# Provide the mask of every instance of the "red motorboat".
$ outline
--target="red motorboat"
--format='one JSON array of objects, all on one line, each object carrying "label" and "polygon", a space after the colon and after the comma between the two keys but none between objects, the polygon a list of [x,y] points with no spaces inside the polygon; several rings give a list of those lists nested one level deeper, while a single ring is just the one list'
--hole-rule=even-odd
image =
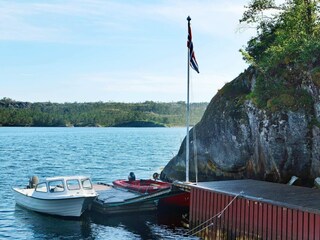
[{"label": "red motorboat", "polygon": [[135,180],[129,180],[119,179],[121,180],[117,180],[113,181],[113,185],[130,190],[136,192],[148,194],[156,192],[161,190],[168,189],[172,186],[171,185],[170,183],[158,181],[150,179],[144,180],[145,179]]},{"label": "red motorboat", "polygon": [[[113,181],[113,185],[117,187],[126,189],[131,191],[136,192],[143,194],[149,194],[157,192],[163,190],[171,188],[172,184],[167,182],[163,182],[158,180],[159,174],[155,173],[153,176],[154,180],[150,179],[142,179],[136,180],[134,173],[131,171],[128,177],[128,180],[122,179]],[[187,192],[172,192],[174,193],[164,198],[160,198],[160,205],[168,205],[180,207],[189,207],[189,202],[190,194]]]}]

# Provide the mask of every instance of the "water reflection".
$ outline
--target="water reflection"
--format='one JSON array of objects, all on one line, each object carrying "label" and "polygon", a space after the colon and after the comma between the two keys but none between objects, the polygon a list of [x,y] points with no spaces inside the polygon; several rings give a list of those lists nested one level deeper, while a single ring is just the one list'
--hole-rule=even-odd
[{"label": "water reflection", "polygon": [[119,215],[115,215],[109,216],[98,214],[94,214],[90,217],[94,223],[100,226],[114,227],[115,228],[132,233],[133,234],[129,239],[198,239],[185,234],[188,230],[182,227],[181,222],[181,218],[175,214],[169,211],[168,212],[164,211],[160,212],[138,213],[134,213]]},{"label": "water reflection", "polygon": [[151,231],[147,223],[156,223],[156,215],[153,211],[152,213],[148,213],[140,214],[136,213],[132,214],[112,215],[108,216],[96,213],[91,215],[92,222],[98,225],[100,225],[117,228],[119,230],[126,231],[134,234],[133,238],[138,239],[154,239]]},{"label": "water reflection", "polygon": [[90,218],[86,217],[78,219],[66,218],[57,217],[34,212],[27,210],[16,205],[15,214],[15,218],[17,222],[23,228],[19,228],[27,232],[29,236],[33,239],[89,239],[91,233]]}]

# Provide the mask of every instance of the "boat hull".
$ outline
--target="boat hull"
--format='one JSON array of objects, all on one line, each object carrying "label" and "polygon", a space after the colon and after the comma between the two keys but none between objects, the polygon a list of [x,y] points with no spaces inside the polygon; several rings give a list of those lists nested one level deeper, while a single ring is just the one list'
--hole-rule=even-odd
[{"label": "boat hull", "polygon": [[[172,184],[167,182],[157,181],[149,179],[147,180],[133,180],[135,181],[121,180],[122,179],[113,181],[113,185],[119,188],[121,188],[126,189],[130,191],[135,192],[142,194],[151,194],[153,193],[162,191],[166,189],[172,189]],[[181,207],[185,208],[189,207],[190,201],[190,193],[188,192],[174,191],[168,196],[160,199],[160,204],[164,206]]]},{"label": "boat hull", "polygon": [[144,201],[140,203],[133,203],[125,204],[127,203],[121,204],[120,202],[117,206],[117,203],[112,205],[113,204],[103,204],[102,202],[98,201],[94,201],[92,206],[92,210],[101,214],[111,215],[112,214],[127,214],[141,212],[146,212],[153,211],[157,210],[157,201]]},{"label": "boat hull", "polygon": [[168,189],[148,194],[143,194],[126,190],[128,189],[114,187],[114,186],[101,183],[98,185],[94,186],[95,190],[99,193],[98,197],[94,200],[92,206],[92,210],[99,213],[108,215],[115,214],[127,214],[141,212],[145,212],[157,210],[158,204],[158,200],[165,195],[167,195],[172,189]]},{"label": "boat hull", "polygon": [[87,209],[95,197],[74,197],[70,198],[48,199],[44,199],[33,197],[30,194],[21,192],[17,189],[13,188],[13,191],[15,196],[16,204],[30,210],[42,213],[60,216],[69,217],[80,217],[85,210]]},{"label": "boat hull", "polygon": [[164,206],[179,207],[184,208],[188,208],[190,205],[190,193],[188,192],[180,192],[182,193],[175,194],[171,196],[165,197],[167,198],[162,198],[159,203],[160,205]]}]

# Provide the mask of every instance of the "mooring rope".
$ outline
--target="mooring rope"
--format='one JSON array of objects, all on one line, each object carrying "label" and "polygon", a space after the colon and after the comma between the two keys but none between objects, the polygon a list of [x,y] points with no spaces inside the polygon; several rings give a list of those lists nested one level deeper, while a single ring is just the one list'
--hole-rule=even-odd
[{"label": "mooring rope", "polygon": [[216,218],[220,218],[230,205],[240,196],[245,192],[241,191],[239,194],[235,195],[235,197],[226,205],[224,209],[223,209],[218,213],[214,215],[214,216],[202,223],[192,229],[187,232],[188,235],[192,235],[193,236],[204,230],[209,227],[213,225],[216,222],[209,223],[211,224],[207,225],[199,230],[193,233],[192,232],[206,224]]}]

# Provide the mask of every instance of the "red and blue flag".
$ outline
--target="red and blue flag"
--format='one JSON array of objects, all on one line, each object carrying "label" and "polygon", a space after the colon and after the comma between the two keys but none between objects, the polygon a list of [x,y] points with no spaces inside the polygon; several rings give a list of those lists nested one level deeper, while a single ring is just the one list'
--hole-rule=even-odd
[{"label": "red and blue flag", "polygon": [[188,21],[188,37],[187,46],[189,49],[189,63],[192,69],[193,69],[198,73],[199,73],[199,69],[198,64],[196,60],[193,48],[192,35],[190,23],[190,21]]}]

